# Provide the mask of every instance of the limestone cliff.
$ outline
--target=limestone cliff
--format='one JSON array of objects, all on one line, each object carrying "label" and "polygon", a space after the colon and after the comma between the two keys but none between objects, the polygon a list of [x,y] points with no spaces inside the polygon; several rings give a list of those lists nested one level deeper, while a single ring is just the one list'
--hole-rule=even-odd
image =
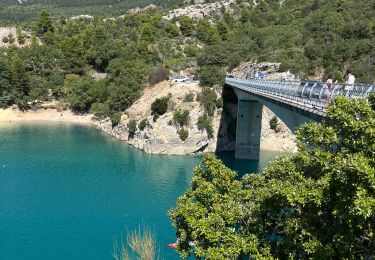
[{"label": "limestone cliff", "polygon": [[[201,87],[196,83],[173,83],[165,81],[154,86],[147,87],[144,91],[142,97],[131,106],[124,114],[119,125],[113,128],[109,119],[98,123],[98,128],[150,154],[183,155],[208,152],[233,151],[235,146],[235,131],[237,108],[237,101],[235,95],[229,90],[225,90],[217,95],[223,95],[224,101],[224,107],[216,110],[215,114],[212,118],[213,132],[213,137],[209,139],[208,132],[199,130],[197,126],[198,117],[204,114],[204,108],[197,99],[201,92]],[[261,148],[265,150],[292,152],[295,148],[293,140],[293,135],[281,122],[278,133],[270,129],[269,122],[273,115],[268,109],[264,109],[262,125],[262,131]],[[189,135],[186,141],[182,141],[178,134],[176,126],[172,124],[174,111],[187,109],[190,113],[190,120],[187,128]],[[161,116],[154,122],[151,113],[151,105],[155,99],[170,95],[169,107],[167,112]],[[129,135],[128,123],[130,119],[135,119],[138,126],[141,121],[147,119],[147,126],[141,131],[137,126],[137,130],[133,136]],[[190,93],[194,94],[194,100],[190,102],[185,101],[185,96]]]},{"label": "limestone cliff", "polygon": [[[131,106],[124,114],[119,125],[113,128],[108,120],[99,124],[99,128],[122,140],[124,140],[135,147],[143,150],[148,153],[155,154],[182,155],[203,152],[214,152],[221,149],[217,144],[221,115],[221,110],[217,110],[213,118],[214,138],[209,138],[206,131],[199,130],[197,126],[198,117],[204,114],[204,110],[200,103],[196,101],[196,97],[200,94],[201,90],[197,83],[173,83],[165,81],[154,86],[148,87],[144,90],[142,97]],[[171,123],[175,111],[181,109],[190,111],[190,118],[188,126],[186,128],[189,133],[187,140],[183,141],[179,137],[176,126]],[[151,105],[155,99],[170,95],[169,107],[167,112],[161,116],[154,122],[151,113]],[[130,136],[127,124],[131,119],[135,119],[138,125],[144,119],[148,120],[147,126],[142,130],[138,128],[134,136]],[[194,100],[191,102],[184,101],[185,96],[190,93],[194,94]]]}]

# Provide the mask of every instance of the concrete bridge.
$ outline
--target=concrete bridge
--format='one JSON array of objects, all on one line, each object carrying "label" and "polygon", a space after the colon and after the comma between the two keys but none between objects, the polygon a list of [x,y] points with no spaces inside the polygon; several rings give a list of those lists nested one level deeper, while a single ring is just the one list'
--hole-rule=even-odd
[{"label": "concrete bridge", "polygon": [[263,105],[267,107],[277,116],[293,131],[302,124],[311,121],[322,121],[326,115],[326,108],[329,100],[333,100],[338,95],[344,95],[350,98],[367,98],[369,94],[375,93],[375,86],[365,85],[346,86],[340,85],[336,85],[332,86],[332,91],[328,91],[328,87],[324,83],[316,82],[282,81],[271,81],[256,79],[251,79],[247,80],[232,78],[226,78],[226,85],[233,89],[238,99],[237,125],[236,132],[236,144],[235,153],[237,159],[259,159],[261,131],[262,113]]}]

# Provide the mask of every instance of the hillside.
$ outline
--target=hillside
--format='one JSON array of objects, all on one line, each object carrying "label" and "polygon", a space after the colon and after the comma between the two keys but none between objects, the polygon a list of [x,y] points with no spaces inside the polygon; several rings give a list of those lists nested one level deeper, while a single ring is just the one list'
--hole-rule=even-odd
[{"label": "hillside", "polygon": [[152,4],[163,7],[169,7],[182,2],[181,0],[165,0],[167,1],[159,0],[78,0],[80,1],[72,0],[2,0],[0,3],[0,23],[7,24],[17,22],[21,22],[30,21],[36,18],[39,13],[43,10],[47,10],[56,15],[64,14],[66,16],[72,16],[84,14],[107,16],[114,16],[123,15],[128,10],[132,8],[145,6]]}]

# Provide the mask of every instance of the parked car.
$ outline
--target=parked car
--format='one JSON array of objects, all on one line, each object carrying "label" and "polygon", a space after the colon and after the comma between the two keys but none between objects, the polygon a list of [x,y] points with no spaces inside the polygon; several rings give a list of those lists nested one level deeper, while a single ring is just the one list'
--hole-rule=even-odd
[{"label": "parked car", "polygon": [[189,78],[185,76],[178,76],[176,77],[171,81],[176,82],[185,82],[189,81]]}]

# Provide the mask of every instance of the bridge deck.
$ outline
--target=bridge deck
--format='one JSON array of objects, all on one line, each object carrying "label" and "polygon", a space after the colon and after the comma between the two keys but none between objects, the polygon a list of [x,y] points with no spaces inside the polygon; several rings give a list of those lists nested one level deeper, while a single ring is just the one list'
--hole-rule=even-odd
[{"label": "bridge deck", "polygon": [[250,80],[231,78],[226,78],[226,84],[252,94],[263,97],[295,107],[324,117],[326,113],[326,108],[330,100],[334,100],[335,97],[339,95],[344,95],[351,99],[362,98],[367,98],[370,93],[375,93],[375,87],[370,85],[356,85],[352,86],[334,85],[331,90],[323,83],[315,82],[311,83],[309,82],[303,83],[295,81],[292,82],[288,81],[271,81],[255,79],[248,79]]}]

